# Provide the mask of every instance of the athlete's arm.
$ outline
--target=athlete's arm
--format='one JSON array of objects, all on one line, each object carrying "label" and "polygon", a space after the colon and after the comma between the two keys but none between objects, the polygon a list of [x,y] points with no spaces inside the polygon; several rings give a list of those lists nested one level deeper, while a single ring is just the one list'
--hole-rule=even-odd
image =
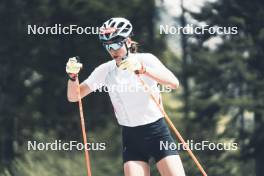
[{"label": "athlete's arm", "polygon": [[147,53],[145,54],[137,57],[140,57],[136,59],[135,59],[133,55],[124,60],[119,64],[119,68],[133,72],[141,74],[144,74],[149,77],[153,79],[159,83],[163,85],[165,85],[173,89],[174,89],[178,88],[179,84],[178,80],[172,72],[163,65],[157,57],[151,54]]},{"label": "athlete's arm", "polygon": [[[76,56],[71,58],[70,57],[66,65],[66,73],[68,74],[69,78],[67,89],[67,97],[70,102],[74,102],[78,101],[78,83],[77,78],[81,68],[82,68],[82,63],[79,62]],[[91,91],[88,85],[84,84],[80,84],[80,93],[82,98],[90,93],[91,93]]]},{"label": "athlete's arm", "polygon": [[145,66],[145,75],[153,79],[159,83],[163,85],[165,85],[171,88],[172,89],[177,89],[179,86],[179,82],[175,75],[168,69],[166,67],[162,67],[156,68],[155,69],[147,66]]},{"label": "athlete's arm", "polygon": [[[102,64],[95,68],[94,70],[87,79],[83,81],[80,85],[80,92],[81,98],[85,97],[86,96],[97,89],[98,89],[103,86],[104,86],[104,81],[107,74],[108,66],[108,64]],[[68,73],[70,80],[68,81],[67,92],[67,97],[70,102],[74,102],[78,101],[78,91],[77,93],[78,87],[78,82],[77,84],[76,77],[77,77],[81,67],[80,63],[78,63],[76,59],[74,59],[70,58],[66,66],[66,72]]]},{"label": "athlete's arm", "polygon": [[[67,91],[67,95],[68,101],[73,102],[77,102],[78,100],[78,94],[77,89],[78,91],[78,85],[77,81],[73,81],[69,80],[68,82]],[[86,96],[92,92],[92,91],[87,84],[83,83],[81,83],[80,86],[80,92],[81,98],[82,98]]]},{"label": "athlete's arm", "polygon": [[145,75],[153,79],[159,83],[163,85],[165,85],[171,88],[172,89],[177,89],[179,86],[179,81],[175,75],[166,67],[164,65],[157,57],[153,55],[148,53],[147,55],[146,53],[146,59],[142,60],[143,63],[145,68]]}]

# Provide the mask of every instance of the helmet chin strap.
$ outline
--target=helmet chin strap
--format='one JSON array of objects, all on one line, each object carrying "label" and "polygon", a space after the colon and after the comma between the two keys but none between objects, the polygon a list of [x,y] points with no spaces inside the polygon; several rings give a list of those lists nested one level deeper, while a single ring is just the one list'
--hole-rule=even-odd
[{"label": "helmet chin strap", "polygon": [[[129,49],[126,43],[125,44],[126,52],[125,56],[121,59],[124,60],[128,57],[128,56],[130,52],[129,53]],[[117,65],[116,63],[117,67],[119,66]]]},{"label": "helmet chin strap", "polygon": [[129,49],[125,41],[126,53],[126,55],[121,59],[124,60],[125,60],[128,56],[130,52],[129,53]]}]

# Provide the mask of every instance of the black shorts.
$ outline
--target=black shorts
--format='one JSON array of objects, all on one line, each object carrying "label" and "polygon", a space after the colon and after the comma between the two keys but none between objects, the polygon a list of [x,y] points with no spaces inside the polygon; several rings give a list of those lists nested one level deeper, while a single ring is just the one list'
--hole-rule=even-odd
[{"label": "black shorts", "polygon": [[164,118],[162,118],[152,123],[140,126],[134,127],[129,127],[123,126],[122,129],[123,151],[123,162],[132,161],[142,161],[149,162],[149,158],[154,158],[156,163],[165,157],[171,155],[177,155],[178,153],[174,148],[172,149],[168,147],[163,147],[170,144],[174,142]]}]

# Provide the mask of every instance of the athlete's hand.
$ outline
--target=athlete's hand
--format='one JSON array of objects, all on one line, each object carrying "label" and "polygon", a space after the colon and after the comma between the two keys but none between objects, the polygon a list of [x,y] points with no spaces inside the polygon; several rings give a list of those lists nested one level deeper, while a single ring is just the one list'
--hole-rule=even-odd
[{"label": "athlete's hand", "polygon": [[75,81],[81,68],[82,68],[82,63],[79,62],[76,57],[73,57],[69,58],[69,59],[66,65],[66,71],[69,76],[69,78],[73,81]]},{"label": "athlete's hand", "polygon": [[119,68],[120,68],[124,70],[128,69],[127,70],[129,71],[134,72],[137,74],[142,74],[146,72],[146,70],[142,63],[139,62],[136,58],[128,57],[128,58],[124,60],[120,63]]}]

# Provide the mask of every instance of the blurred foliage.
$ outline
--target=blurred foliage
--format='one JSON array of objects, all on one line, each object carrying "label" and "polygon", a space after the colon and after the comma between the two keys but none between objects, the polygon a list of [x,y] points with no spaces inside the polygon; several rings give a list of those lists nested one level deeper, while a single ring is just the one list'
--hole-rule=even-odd
[{"label": "blurred foliage", "polygon": [[[96,1],[97,0],[81,1],[61,0],[57,1],[47,0],[36,1],[28,0],[23,1],[17,0],[2,0],[0,4],[0,36],[1,40],[0,47],[0,77],[1,81],[0,96],[0,173],[5,167],[12,172],[11,162],[15,159],[19,167],[27,167],[27,163],[21,164],[23,160],[32,160],[39,154],[28,154],[23,149],[25,141],[37,139],[41,141],[50,136],[68,141],[73,139],[81,140],[80,124],[77,104],[69,103],[66,98],[67,77],[65,73],[65,64],[68,58],[77,55],[81,57],[84,67],[79,79],[84,80],[95,67],[104,62],[111,59],[100,43],[97,35],[27,35],[27,25],[52,26],[59,24],[66,26],[73,24],[84,27],[88,26],[99,27],[105,21],[111,17],[125,16],[133,23],[135,35],[133,39],[139,42],[141,50],[147,50],[156,54],[160,54],[160,49],[165,48],[164,40],[160,38],[154,40],[154,22],[156,18],[155,4],[153,0],[147,0],[143,2],[136,0],[130,0],[126,1],[118,0],[110,2],[106,0]],[[102,130],[96,134],[112,140],[118,137],[119,133],[110,133],[117,127],[107,128],[109,122],[116,122],[110,100],[106,93],[94,93],[83,101],[85,109],[86,124],[89,138],[90,131]],[[113,160],[105,157],[97,157],[95,161],[106,167],[100,171],[115,175],[121,172],[122,163],[118,168]],[[120,146],[108,151],[109,155],[117,161],[121,161]],[[43,164],[43,169],[51,167],[49,163],[45,164],[46,159],[33,164],[39,165]],[[58,160],[63,160],[63,156],[58,154]],[[51,154],[47,154],[47,157],[56,158]],[[120,145],[120,141],[116,141],[116,145]],[[61,168],[63,164],[57,166]],[[54,171],[49,169],[51,173]]]},{"label": "blurred foliage", "polygon": [[[60,175],[73,176],[77,176],[86,175],[86,168],[84,156],[84,152],[75,150],[67,151],[54,151],[50,150],[46,151],[30,151],[26,150],[28,146],[26,142],[20,149],[24,149],[23,153],[23,157],[15,159],[12,163],[11,169],[9,170],[6,169],[2,174],[4,176],[14,175],[29,176],[39,175],[44,176]],[[93,143],[97,142],[106,144],[106,150],[90,150],[89,153],[91,161],[92,173],[99,176],[107,175],[109,172],[112,175],[123,175],[122,168],[121,152],[120,133],[119,129],[117,124],[109,123],[106,128],[102,129],[97,129],[96,131],[89,133],[88,142]],[[47,135],[43,134],[38,134],[37,141],[42,143],[49,142],[53,142],[59,139],[55,136],[51,137],[52,134]],[[68,141],[63,141],[62,139],[61,143],[70,142]],[[111,136],[115,136],[115,138],[111,138]]]},{"label": "blurred foliage", "polygon": [[[255,0],[251,1],[225,0],[220,0],[215,2],[206,4],[202,9],[200,13],[191,13],[192,17],[199,22],[204,22],[210,26],[232,27],[238,27],[238,34],[232,35],[211,35],[208,33],[204,35],[194,35],[189,37],[188,50],[188,54],[189,58],[187,67],[182,69],[188,70],[187,71],[191,94],[189,98],[189,105],[191,116],[186,122],[186,128],[189,132],[191,136],[199,140],[203,139],[207,139],[218,142],[234,142],[238,143],[239,150],[234,152],[228,151],[201,152],[201,157],[207,168],[209,175],[243,175],[247,176],[252,175],[263,176],[263,160],[264,152],[263,148],[264,134],[263,127],[264,117],[263,86],[264,66],[263,53],[264,41],[262,35],[264,28],[264,24],[260,17],[264,12],[262,2]],[[214,43],[214,38],[221,42]]]}]

